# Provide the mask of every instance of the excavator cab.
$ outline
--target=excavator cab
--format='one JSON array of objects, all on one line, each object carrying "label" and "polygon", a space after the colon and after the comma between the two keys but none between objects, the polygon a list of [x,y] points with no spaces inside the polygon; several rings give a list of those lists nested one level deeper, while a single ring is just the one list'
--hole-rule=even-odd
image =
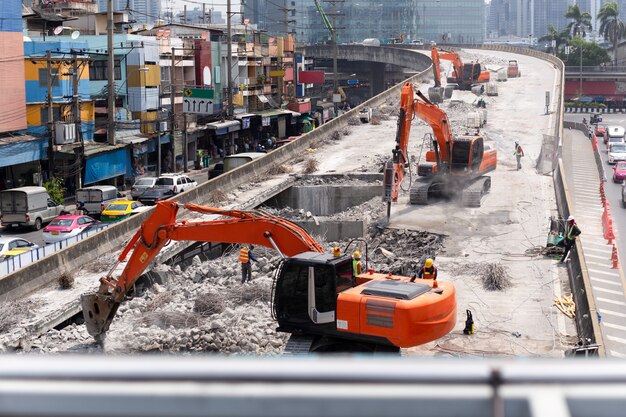
[{"label": "excavator cab", "polygon": [[484,151],[483,138],[478,136],[460,136],[455,139],[451,155],[451,172],[454,174],[467,175],[478,171],[481,163]]},{"label": "excavator cab", "polygon": [[273,304],[275,317],[278,322],[279,330],[290,332],[325,333],[332,331],[336,328],[337,295],[343,291],[354,286],[355,282],[352,271],[352,258],[346,255],[336,257],[331,254],[312,252],[305,252],[293,257],[285,259],[278,270],[275,280],[275,288]]}]

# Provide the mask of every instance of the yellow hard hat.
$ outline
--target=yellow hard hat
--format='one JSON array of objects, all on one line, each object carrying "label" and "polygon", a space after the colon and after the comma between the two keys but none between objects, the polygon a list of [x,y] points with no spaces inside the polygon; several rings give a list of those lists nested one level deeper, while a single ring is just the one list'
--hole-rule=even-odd
[{"label": "yellow hard hat", "polygon": [[431,258],[427,258],[429,259],[426,259],[424,266],[428,268],[432,267],[433,263],[433,260]]},{"label": "yellow hard hat", "polygon": [[361,256],[360,252],[358,250],[354,252],[353,255],[354,258],[360,258]]}]

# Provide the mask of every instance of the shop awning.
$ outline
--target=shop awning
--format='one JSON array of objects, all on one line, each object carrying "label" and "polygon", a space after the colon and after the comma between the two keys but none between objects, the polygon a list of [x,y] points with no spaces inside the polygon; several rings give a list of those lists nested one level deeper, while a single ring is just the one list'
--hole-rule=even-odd
[{"label": "shop awning", "polygon": [[216,135],[221,135],[240,130],[241,126],[239,121],[229,120],[230,121],[206,123],[207,129],[214,130]]},{"label": "shop awning", "polygon": [[120,148],[109,152],[100,153],[91,157],[87,157],[86,162],[84,184],[89,184],[126,174],[126,169],[127,153],[125,148]]},{"label": "shop awning", "polygon": [[18,135],[0,138],[0,167],[2,167],[31,162],[46,159],[46,151],[48,143],[48,138],[38,138],[28,135]]},{"label": "shop awning", "polygon": [[269,110],[257,112],[254,113],[258,116],[265,117],[275,117],[282,116],[286,115],[290,113],[282,109],[275,109],[271,110]]},{"label": "shop awning", "polygon": [[121,144],[140,144],[149,140],[151,139],[149,137],[135,136],[129,136],[131,137],[117,138],[116,136],[116,141]]},{"label": "shop awning", "polygon": [[301,113],[291,110],[287,109],[286,109],[282,110],[284,111],[291,114],[293,116],[291,117],[296,117],[301,116]]}]

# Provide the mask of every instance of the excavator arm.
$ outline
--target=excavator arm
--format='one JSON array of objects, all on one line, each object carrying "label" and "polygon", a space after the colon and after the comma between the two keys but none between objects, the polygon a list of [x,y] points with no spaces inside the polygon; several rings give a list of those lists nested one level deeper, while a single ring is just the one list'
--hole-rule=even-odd
[{"label": "excavator arm", "polygon": [[438,170],[447,169],[449,162],[451,152],[452,138],[452,134],[450,128],[450,124],[446,113],[436,105],[432,103],[419,91],[417,91],[417,98],[413,104],[413,111],[416,116],[428,124],[432,129],[437,145],[436,153],[438,154],[437,160]]},{"label": "excavator arm", "polygon": [[[281,255],[290,257],[306,251],[323,252],[322,247],[302,228],[284,219],[258,212],[227,210],[191,204],[181,205],[174,201],[164,201],[158,203],[153,213],[143,223],[117,259],[120,262],[124,261],[130,252],[130,257],[123,271],[118,278],[112,276],[115,266],[108,275],[100,279],[100,287],[96,293],[82,294],[81,301],[86,325],[89,333],[98,339],[104,336],[116,313],[117,309],[137,280],[164,247],[170,240],[183,241],[242,243],[256,244],[277,250]],[[181,207],[194,212],[224,216],[225,218],[198,222],[176,221],[177,212]]]},{"label": "excavator arm", "polygon": [[434,86],[438,88],[441,87],[441,66],[438,48],[434,47],[431,50],[431,59],[433,63],[434,82]]},{"label": "excavator arm", "polygon": [[457,80],[459,83],[463,78],[463,62],[460,57],[458,53],[452,51],[448,51],[436,48],[432,49],[437,49],[439,58],[444,60],[451,61],[453,66],[454,73]]}]

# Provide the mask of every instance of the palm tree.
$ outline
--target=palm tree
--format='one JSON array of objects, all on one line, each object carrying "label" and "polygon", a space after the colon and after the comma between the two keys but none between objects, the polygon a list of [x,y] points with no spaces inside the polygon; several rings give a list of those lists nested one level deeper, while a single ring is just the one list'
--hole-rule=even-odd
[{"label": "palm tree", "polygon": [[572,19],[572,22],[568,23],[567,29],[569,33],[571,38],[578,36],[585,37],[587,32],[592,30],[591,19],[591,15],[587,12],[581,12],[578,4],[568,5],[568,10],[565,16],[568,19]]},{"label": "palm tree", "polygon": [[[548,25],[548,33],[539,39],[539,42],[550,42],[550,48],[552,53],[557,54],[560,50],[562,45],[567,44],[567,41],[569,33],[567,29],[559,32],[553,25]],[[556,41],[556,44],[553,48],[552,41]]]},{"label": "palm tree", "polygon": [[616,2],[610,2],[605,4],[604,4],[598,14],[598,17],[601,22],[599,32],[603,37],[613,44],[614,65],[617,66],[617,46],[620,40],[626,36],[626,25],[619,17],[619,10]]}]

